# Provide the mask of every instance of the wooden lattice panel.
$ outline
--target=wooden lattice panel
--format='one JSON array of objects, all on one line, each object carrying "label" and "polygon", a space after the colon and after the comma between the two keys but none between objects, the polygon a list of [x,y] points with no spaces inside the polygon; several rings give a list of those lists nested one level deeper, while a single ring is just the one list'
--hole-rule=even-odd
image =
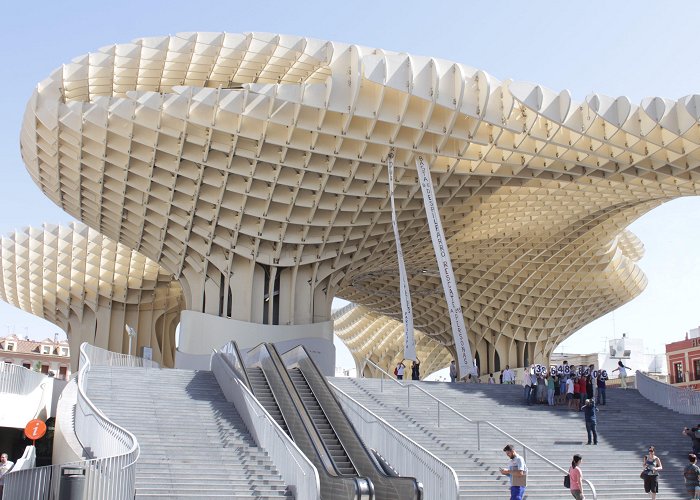
[{"label": "wooden lattice panel", "polygon": [[475,352],[497,349],[502,363],[517,364],[547,356],[553,345],[589,321],[633,298],[646,282],[636,265],[636,246],[620,243],[620,232],[638,216],[669,199],[698,194],[700,174],[700,96],[691,96],[675,101],[652,97],[635,106],[626,99],[594,95],[577,104],[566,91],[557,93],[532,84],[498,80],[474,68],[444,60],[299,37],[266,34],[186,33],[106,47],[65,64],[38,86],[27,107],[21,135],[22,154],[31,176],[51,199],[86,224],[153,259],[181,280],[187,308],[254,322],[265,322],[256,278],[279,306],[279,323],[300,324],[329,320],[333,295],[399,318],[394,241],[390,223],[386,158],[393,147],[396,155],[396,194],[399,225],[412,287],[417,290],[414,311],[421,331],[449,347],[452,342],[443,298],[430,290],[438,288],[415,164],[418,154],[429,162]]},{"label": "wooden lattice panel", "polygon": [[138,336],[133,346],[135,354],[139,345],[153,346],[157,359],[171,365],[174,352],[174,331],[182,304],[182,293],[180,285],[154,261],[80,223],[72,223],[66,226],[46,225],[40,228],[28,227],[0,239],[0,258],[2,265],[0,276],[0,299],[57,325],[68,334],[74,364],[79,356],[79,344],[84,341],[120,352],[125,352],[128,347],[124,326],[128,324],[137,330]]}]

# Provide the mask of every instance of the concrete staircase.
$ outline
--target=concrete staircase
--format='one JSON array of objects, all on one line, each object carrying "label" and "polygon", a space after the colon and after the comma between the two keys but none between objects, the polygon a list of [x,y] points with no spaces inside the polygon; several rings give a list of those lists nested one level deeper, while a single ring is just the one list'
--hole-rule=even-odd
[{"label": "concrete staircase", "polygon": [[213,498],[244,499],[277,499],[292,496],[265,452],[257,447],[233,405],[226,401],[212,372],[204,371],[115,367],[96,367],[91,370],[88,386],[88,397],[112,420],[136,435],[141,447],[141,454],[136,467],[136,498],[204,499]]},{"label": "concrete staircase", "polygon": [[[634,500],[646,497],[639,475],[643,456],[650,444],[654,444],[665,469],[661,473],[659,499],[686,498],[682,474],[691,446],[690,439],[681,435],[681,428],[700,422],[700,417],[682,416],[651,403],[634,390],[608,389],[608,405],[600,407],[598,422],[599,445],[588,447],[583,414],[559,406],[523,405],[523,388],[518,385],[456,384],[418,381],[418,385],[473,420],[488,420],[567,470],[575,453],[582,454],[584,477],[595,484],[599,499]],[[497,470],[508,462],[501,449],[509,442],[508,438],[482,424],[478,451],[476,426],[458,417],[443,407],[440,411],[440,427],[437,426],[437,403],[416,390],[411,389],[411,407],[407,406],[406,389],[385,380],[383,393],[378,379],[331,378],[331,382],[452,466],[457,472],[460,483],[460,498],[471,499],[505,498],[509,484]],[[529,469],[527,496],[530,500],[571,498],[563,486],[563,474],[531,454],[525,458]]]}]

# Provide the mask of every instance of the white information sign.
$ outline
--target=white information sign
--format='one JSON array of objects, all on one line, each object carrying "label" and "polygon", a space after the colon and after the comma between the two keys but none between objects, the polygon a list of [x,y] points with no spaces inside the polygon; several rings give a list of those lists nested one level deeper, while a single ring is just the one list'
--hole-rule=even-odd
[{"label": "white information sign", "polygon": [[416,360],[416,355],[411,297],[399,234],[396,215],[394,195],[394,154],[393,148],[388,157],[388,169],[390,198],[392,213],[392,224],[396,245],[400,284],[400,297],[401,301],[403,322],[405,331],[404,354],[404,359]]},{"label": "white information sign", "polygon": [[463,377],[470,373],[475,374],[473,359],[468,341],[458,290],[435,197],[433,185],[428,165],[422,156],[417,156],[416,162],[428,223],[450,316],[453,338],[456,350],[460,376]]}]

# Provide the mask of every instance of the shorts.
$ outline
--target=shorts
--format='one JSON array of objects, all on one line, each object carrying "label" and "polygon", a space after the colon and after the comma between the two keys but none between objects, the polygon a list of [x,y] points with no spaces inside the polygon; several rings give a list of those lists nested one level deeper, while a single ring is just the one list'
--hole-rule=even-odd
[{"label": "shorts", "polygon": [[573,399],[574,395],[571,393],[567,393],[566,396],[566,400],[569,401]]},{"label": "shorts", "polygon": [[651,493],[649,492],[658,493],[658,475],[644,475],[644,488],[646,493]]},{"label": "shorts", "polygon": [[585,498],[581,490],[570,490],[571,493],[573,497],[577,500],[585,500]]},{"label": "shorts", "polygon": [[687,493],[689,497],[694,498],[700,497],[700,486],[690,487],[686,486],[687,490]]}]

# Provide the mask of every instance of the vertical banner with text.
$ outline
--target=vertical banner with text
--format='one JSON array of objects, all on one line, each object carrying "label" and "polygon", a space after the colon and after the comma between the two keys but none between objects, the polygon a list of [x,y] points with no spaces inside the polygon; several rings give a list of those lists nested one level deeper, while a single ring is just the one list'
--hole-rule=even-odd
[{"label": "vertical banner with text", "polygon": [[470,373],[475,374],[472,356],[468,340],[466,327],[464,321],[459,294],[448,250],[435,196],[434,189],[428,165],[422,156],[417,156],[416,162],[428,223],[450,317],[452,332],[456,350],[460,376],[463,377]]},{"label": "vertical banner with text", "polygon": [[393,149],[388,156],[388,170],[390,197],[392,213],[392,224],[396,245],[400,284],[400,295],[402,310],[402,315],[405,333],[404,350],[404,359],[417,360],[415,345],[412,307],[410,293],[398,228],[396,215],[394,195],[394,154]]}]

